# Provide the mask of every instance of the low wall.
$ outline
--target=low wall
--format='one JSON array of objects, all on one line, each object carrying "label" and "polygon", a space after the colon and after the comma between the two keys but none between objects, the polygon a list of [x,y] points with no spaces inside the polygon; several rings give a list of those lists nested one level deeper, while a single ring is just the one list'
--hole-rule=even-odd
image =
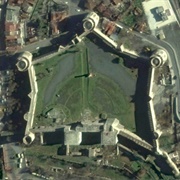
[{"label": "low wall", "polygon": [[[153,94],[152,90],[154,81],[154,74],[155,70],[153,67],[150,74],[150,79],[149,83],[150,81],[149,88],[149,93],[148,95],[152,98],[148,103],[150,108],[150,112],[149,112],[151,116],[151,118],[150,118],[152,121],[153,132],[157,133],[160,136],[161,133],[160,130],[157,130],[157,121],[154,109],[153,100]],[[166,152],[161,150],[159,144],[159,137],[153,142],[155,142],[155,146],[156,150],[160,155],[164,155],[167,159],[168,164],[169,164],[174,171],[172,172],[176,175],[179,175],[180,173],[180,172],[175,163],[174,163]],[[178,111],[177,106],[176,107],[176,111]],[[177,97],[176,99],[176,103],[178,103],[177,101]],[[179,113],[175,113],[178,115],[179,115]]]},{"label": "low wall", "polygon": [[28,70],[29,77],[30,81],[31,90],[30,97],[31,99],[29,111],[27,114],[27,123],[25,132],[25,136],[29,134],[30,132],[31,127],[32,129],[34,118],[36,107],[37,95],[38,89],[36,80],[35,71],[33,65],[31,65]]}]

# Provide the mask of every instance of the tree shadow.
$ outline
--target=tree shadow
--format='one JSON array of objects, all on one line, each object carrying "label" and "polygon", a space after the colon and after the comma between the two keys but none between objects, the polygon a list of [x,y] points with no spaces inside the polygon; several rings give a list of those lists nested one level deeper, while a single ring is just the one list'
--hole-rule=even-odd
[{"label": "tree shadow", "polygon": [[85,6],[86,1],[82,0],[80,0],[78,6],[79,7],[84,10],[85,10],[84,6]]},{"label": "tree shadow", "polygon": [[73,38],[75,35],[75,34],[71,32],[67,32],[67,33],[54,38],[50,41],[51,43],[51,44],[55,45],[59,45],[66,46],[69,42],[70,44],[70,42]]},{"label": "tree shadow", "polygon": [[120,62],[120,60],[117,56],[117,58],[114,58],[112,61],[112,63],[117,64],[121,63]]},{"label": "tree shadow", "polygon": [[74,78],[78,78],[85,77],[86,78],[90,75],[88,74],[81,74],[83,75],[74,76]]},{"label": "tree shadow", "polygon": [[16,65],[17,61],[18,54],[14,54],[16,55],[4,55],[0,56],[0,71],[14,69],[16,68],[15,63]]},{"label": "tree shadow", "polygon": [[156,159],[155,160],[156,165],[159,167],[162,173],[167,175],[171,175],[173,170],[169,165],[166,160],[166,158],[161,156],[162,155],[155,155]]},{"label": "tree shadow", "polygon": [[150,154],[152,154],[150,151],[134,142],[134,141],[131,140],[126,137],[119,134],[118,135],[118,143],[119,143],[127,147],[136,151],[140,154],[145,158]]}]

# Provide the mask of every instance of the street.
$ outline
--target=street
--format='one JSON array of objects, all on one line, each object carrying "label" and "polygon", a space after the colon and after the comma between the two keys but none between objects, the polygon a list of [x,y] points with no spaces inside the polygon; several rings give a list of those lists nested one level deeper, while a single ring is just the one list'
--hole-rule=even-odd
[{"label": "street", "polygon": [[41,40],[28,45],[24,46],[19,52],[29,51],[30,52],[36,51],[38,47],[41,48],[46,47],[52,45],[51,40],[53,39],[51,38],[46,38],[48,39]]},{"label": "street", "polygon": [[[174,23],[168,26],[163,28],[164,33],[166,37],[164,41],[165,41],[165,43],[169,45],[174,52],[175,56],[175,59],[173,60],[171,55],[172,62],[174,71],[177,78],[176,83],[177,90],[178,102],[178,107],[179,115],[178,117],[180,117],[180,92],[179,94],[180,86],[180,59],[179,61],[180,54],[180,50],[179,52],[180,46],[180,42],[178,37],[180,37],[180,29],[178,24],[176,23]],[[179,120],[180,122],[180,119],[178,118]]]},{"label": "street", "polygon": [[179,0],[170,0],[170,2],[175,14],[178,22],[178,25],[180,25],[180,2],[177,1]]}]

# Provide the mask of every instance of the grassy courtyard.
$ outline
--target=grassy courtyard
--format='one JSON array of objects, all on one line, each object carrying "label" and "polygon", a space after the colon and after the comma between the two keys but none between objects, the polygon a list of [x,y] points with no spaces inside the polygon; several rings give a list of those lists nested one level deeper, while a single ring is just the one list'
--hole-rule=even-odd
[{"label": "grassy courtyard", "polygon": [[113,80],[97,72],[89,66],[89,57],[88,49],[81,44],[79,44],[75,47],[70,49],[66,52],[58,56],[52,58],[40,64],[35,65],[35,69],[37,78],[38,88],[38,95],[37,106],[35,115],[34,126],[47,126],[51,125],[53,126],[71,123],[84,120],[90,120],[90,121],[98,119],[100,114],[103,114],[108,117],[114,117],[118,118],[123,125],[127,128],[133,131],[135,130],[134,111],[134,105],[130,103],[129,97],[126,97],[122,91],[120,86],[116,84]]}]

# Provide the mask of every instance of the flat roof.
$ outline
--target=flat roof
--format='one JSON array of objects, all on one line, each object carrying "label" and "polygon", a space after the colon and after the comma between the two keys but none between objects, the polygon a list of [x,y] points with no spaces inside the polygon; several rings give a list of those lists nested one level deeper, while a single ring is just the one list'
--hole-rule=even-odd
[{"label": "flat roof", "polygon": [[79,145],[81,143],[82,139],[82,133],[77,131],[71,130],[67,131],[65,131],[64,134],[64,144],[67,145]]},{"label": "flat roof", "polygon": [[6,20],[7,22],[11,22],[18,23],[19,21],[19,15],[20,7],[16,6],[8,6],[6,12]]},{"label": "flat roof", "polygon": [[[147,1],[143,1],[142,3],[144,11],[146,15],[149,26],[152,32],[153,32],[158,28],[160,28],[167,25],[172,23],[176,21],[177,21],[176,17],[172,9],[170,2],[166,0],[151,0]],[[168,20],[164,21],[163,20],[163,19],[156,21],[155,16],[157,15],[154,13],[158,13],[156,11],[156,9],[157,11],[160,6],[160,10],[164,9],[165,13],[168,9],[168,13],[165,15],[168,15]]]},{"label": "flat roof", "polygon": [[113,145],[117,144],[117,132],[115,131],[105,131],[101,132],[101,144],[104,145]]}]

